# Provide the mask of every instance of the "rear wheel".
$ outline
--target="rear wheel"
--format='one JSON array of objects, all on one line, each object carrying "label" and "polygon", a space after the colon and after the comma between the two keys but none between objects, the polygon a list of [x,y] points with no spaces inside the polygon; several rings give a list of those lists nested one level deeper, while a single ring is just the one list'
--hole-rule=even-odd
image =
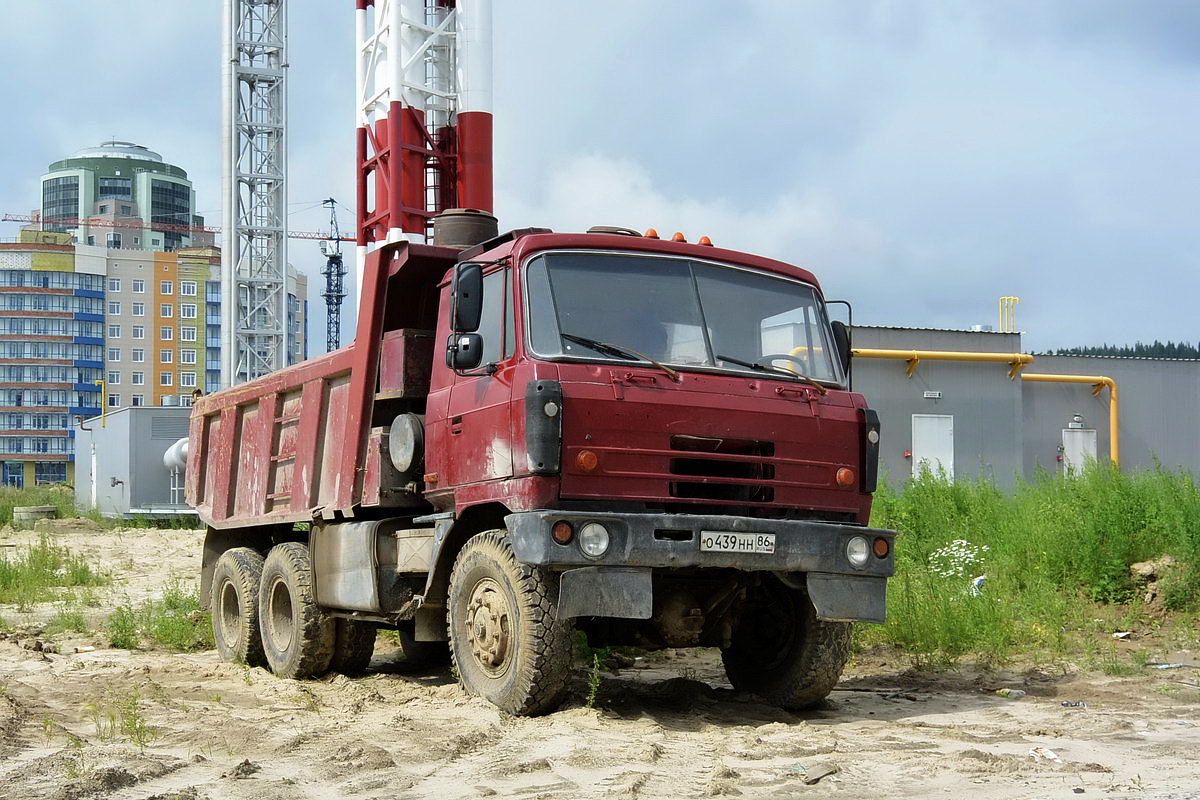
[{"label": "rear wheel", "polygon": [[772,703],[791,709],[812,708],[825,699],[837,683],[848,658],[851,633],[851,623],[818,621],[813,604],[803,592],[788,588],[773,577],[764,577],[763,584],[753,591],[740,611],[732,631],[730,647],[721,650],[727,677],[735,688],[755,693]]},{"label": "rear wheel", "polygon": [[221,658],[226,661],[260,667],[265,661],[260,631],[258,604],[259,587],[264,563],[263,555],[250,548],[242,547],[228,550],[223,553],[214,568],[210,594],[210,604],[215,645]]},{"label": "rear wheel", "polygon": [[358,620],[339,618],[335,620],[335,642],[333,654],[329,668],[333,671],[346,675],[357,675],[362,673],[369,664],[374,651],[377,627],[375,623]]},{"label": "rear wheel", "polygon": [[324,614],[315,602],[310,558],[307,545],[287,541],[272,548],[265,561],[259,591],[259,611],[264,651],[268,665],[276,676],[302,679],[318,675],[327,670],[333,657],[336,633],[334,619]]},{"label": "rear wheel", "polygon": [[506,712],[523,716],[551,711],[565,694],[571,664],[572,624],[557,618],[558,583],[555,577],[545,570],[517,563],[505,531],[486,531],[470,539],[457,556],[450,579],[448,613],[452,659],[461,683],[468,692],[484,697]]}]

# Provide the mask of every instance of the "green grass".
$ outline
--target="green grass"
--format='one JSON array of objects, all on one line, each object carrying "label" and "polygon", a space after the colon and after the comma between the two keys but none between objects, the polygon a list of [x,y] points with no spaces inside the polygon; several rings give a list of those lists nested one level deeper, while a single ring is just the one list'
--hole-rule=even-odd
[{"label": "green grass", "polygon": [[157,732],[149,727],[141,710],[139,693],[134,689],[125,694],[109,690],[102,696],[86,704],[85,708],[92,720],[98,737],[103,740],[117,740],[123,736],[143,750],[155,737]]},{"label": "green grass", "polygon": [[[1171,554],[1180,567],[1162,582],[1167,607],[1192,615],[1200,606],[1200,494],[1190,474],[1154,469],[1124,474],[1104,463],[1067,478],[1044,474],[1006,494],[986,480],[948,482],[929,475],[906,482],[899,492],[884,484],[876,495],[871,525],[896,529],[896,573],[889,590],[888,622],[882,626],[859,626],[858,645],[888,644],[908,652],[920,666],[939,666],[971,655],[985,662],[1001,662],[1020,650],[1062,653],[1085,633],[1095,634],[1097,610],[1136,600],[1128,569],[1132,563]],[[971,578],[986,576],[982,589],[972,589]]]},{"label": "green grass", "polygon": [[17,604],[21,611],[29,610],[32,604],[62,598],[64,587],[90,587],[106,585],[110,582],[109,576],[95,569],[82,557],[72,553],[66,548],[52,544],[46,536],[42,536],[37,544],[24,548],[13,555],[0,554],[0,604]]},{"label": "green grass", "polygon": [[0,487],[0,524],[12,524],[14,507],[31,506],[54,506],[60,518],[77,517],[81,515],[76,506],[74,490],[71,486],[59,485],[36,487],[19,489],[7,486]]},{"label": "green grass", "polygon": [[594,707],[597,699],[602,680],[601,675],[601,663],[602,661],[600,652],[597,651],[593,653],[591,668],[588,675],[588,690],[586,698],[586,705],[589,709]]},{"label": "green grass", "polygon": [[82,612],[75,608],[64,606],[59,609],[55,616],[51,619],[46,628],[47,634],[65,633],[63,632],[87,633],[90,628]]},{"label": "green grass", "polygon": [[63,484],[18,489],[7,486],[0,486],[0,525],[12,525],[16,527],[33,527],[28,523],[13,523],[13,507],[30,506],[53,506],[56,510],[58,519],[87,518],[107,528],[182,528],[189,529],[204,527],[197,517],[189,516],[163,518],[141,515],[119,519],[106,518],[97,511],[80,509],[77,505],[73,487]]},{"label": "green grass", "polygon": [[136,606],[127,602],[116,608],[107,621],[107,630],[111,646],[123,649],[137,649],[148,646],[177,651],[186,651],[208,649],[214,646],[209,615],[202,610],[198,594],[194,590],[186,589],[177,581],[172,581],[166,587],[161,598],[145,600]]}]

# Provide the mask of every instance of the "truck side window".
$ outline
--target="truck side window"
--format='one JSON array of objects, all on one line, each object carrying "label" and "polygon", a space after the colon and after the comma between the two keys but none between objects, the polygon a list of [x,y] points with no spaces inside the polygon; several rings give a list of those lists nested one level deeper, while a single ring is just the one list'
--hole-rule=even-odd
[{"label": "truck side window", "polygon": [[478,332],[483,336],[483,347],[482,364],[496,363],[502,360],[505,340],[505,287],[507,283],[505,270],[498,270],[483,277],[483,300],[481,320]]},{"label": "truck side window", "polygon": [[505,314],[504,325],[504,360],[509,359],[515,352],[515,304],[512,289],[512,270],[507,267],[504,271],[505,276],[504,289]]}]

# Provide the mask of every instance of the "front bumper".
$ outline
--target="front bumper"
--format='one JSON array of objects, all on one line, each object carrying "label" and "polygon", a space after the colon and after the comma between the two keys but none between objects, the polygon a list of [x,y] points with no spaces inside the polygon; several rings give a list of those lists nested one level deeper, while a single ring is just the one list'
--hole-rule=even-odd
[{"label": "front bumper", "polygon": [[[893,531],[809,520],[770,520],[750,517],[640,513],[596,513],[541,510],[512,514],[505,518],[516,558],[522,563],[566,570],[560,585],[560,616],[608,616],[646,618],[650,606],[647,594],[652,570],[693,568],[802,573],[819,619],[883,622],[886,601],[886,578],[894,574]],[[699,543],[704,532],[768,533],[775,535],[774,553],[738,553],[701,551]],[[577,531],[586,522],[601,522],[609,532],[610,545],[603,555],[595,558],[585,555],[574,541],[564,546],[550,538],[551,526],[560,521],[569,521]],[[871,554],[863,568],[853,566],[845,555],[848,541],[856,536],[887,539],[889,553],[882,559]]]}]

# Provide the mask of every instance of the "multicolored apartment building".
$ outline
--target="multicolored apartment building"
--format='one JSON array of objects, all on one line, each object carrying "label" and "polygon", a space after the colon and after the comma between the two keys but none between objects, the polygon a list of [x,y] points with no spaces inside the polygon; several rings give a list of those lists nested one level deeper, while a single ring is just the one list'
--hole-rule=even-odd
[{"label": "multicolored apartment building", "polygon": [[22,242],[0,243],[0,480],[6,485],[18,486],[64,482],[73,479],[70,423],[74,416],[92,417],[101,411],[100,380],[104,369],[104,311],[105,259],[77,256],[68,234],[22,233]]},{"label": "multicolored apartment building", "polygon": [[[154,228],[170,217],[202,226],[203,220],[193,215],[194,199],[185,173],[140,146],[114,142],[83,152],[87,155],[54,163],[43,181],[42,223],[25,227],[15,241],[0,241],[0,483],[20,487],[74,481],[73,423],[117,408],[148,405],[190,405],[195,391],[214,392],[220,384],[221,309],[220,252],[199,227],[194,236]],[[306,358],[307,277],[288,267],[289,364]],[[161,198],[163,181],[172,184],[171,197]],[[142,213],[140,200],[152,203],[153,213]]]}]

